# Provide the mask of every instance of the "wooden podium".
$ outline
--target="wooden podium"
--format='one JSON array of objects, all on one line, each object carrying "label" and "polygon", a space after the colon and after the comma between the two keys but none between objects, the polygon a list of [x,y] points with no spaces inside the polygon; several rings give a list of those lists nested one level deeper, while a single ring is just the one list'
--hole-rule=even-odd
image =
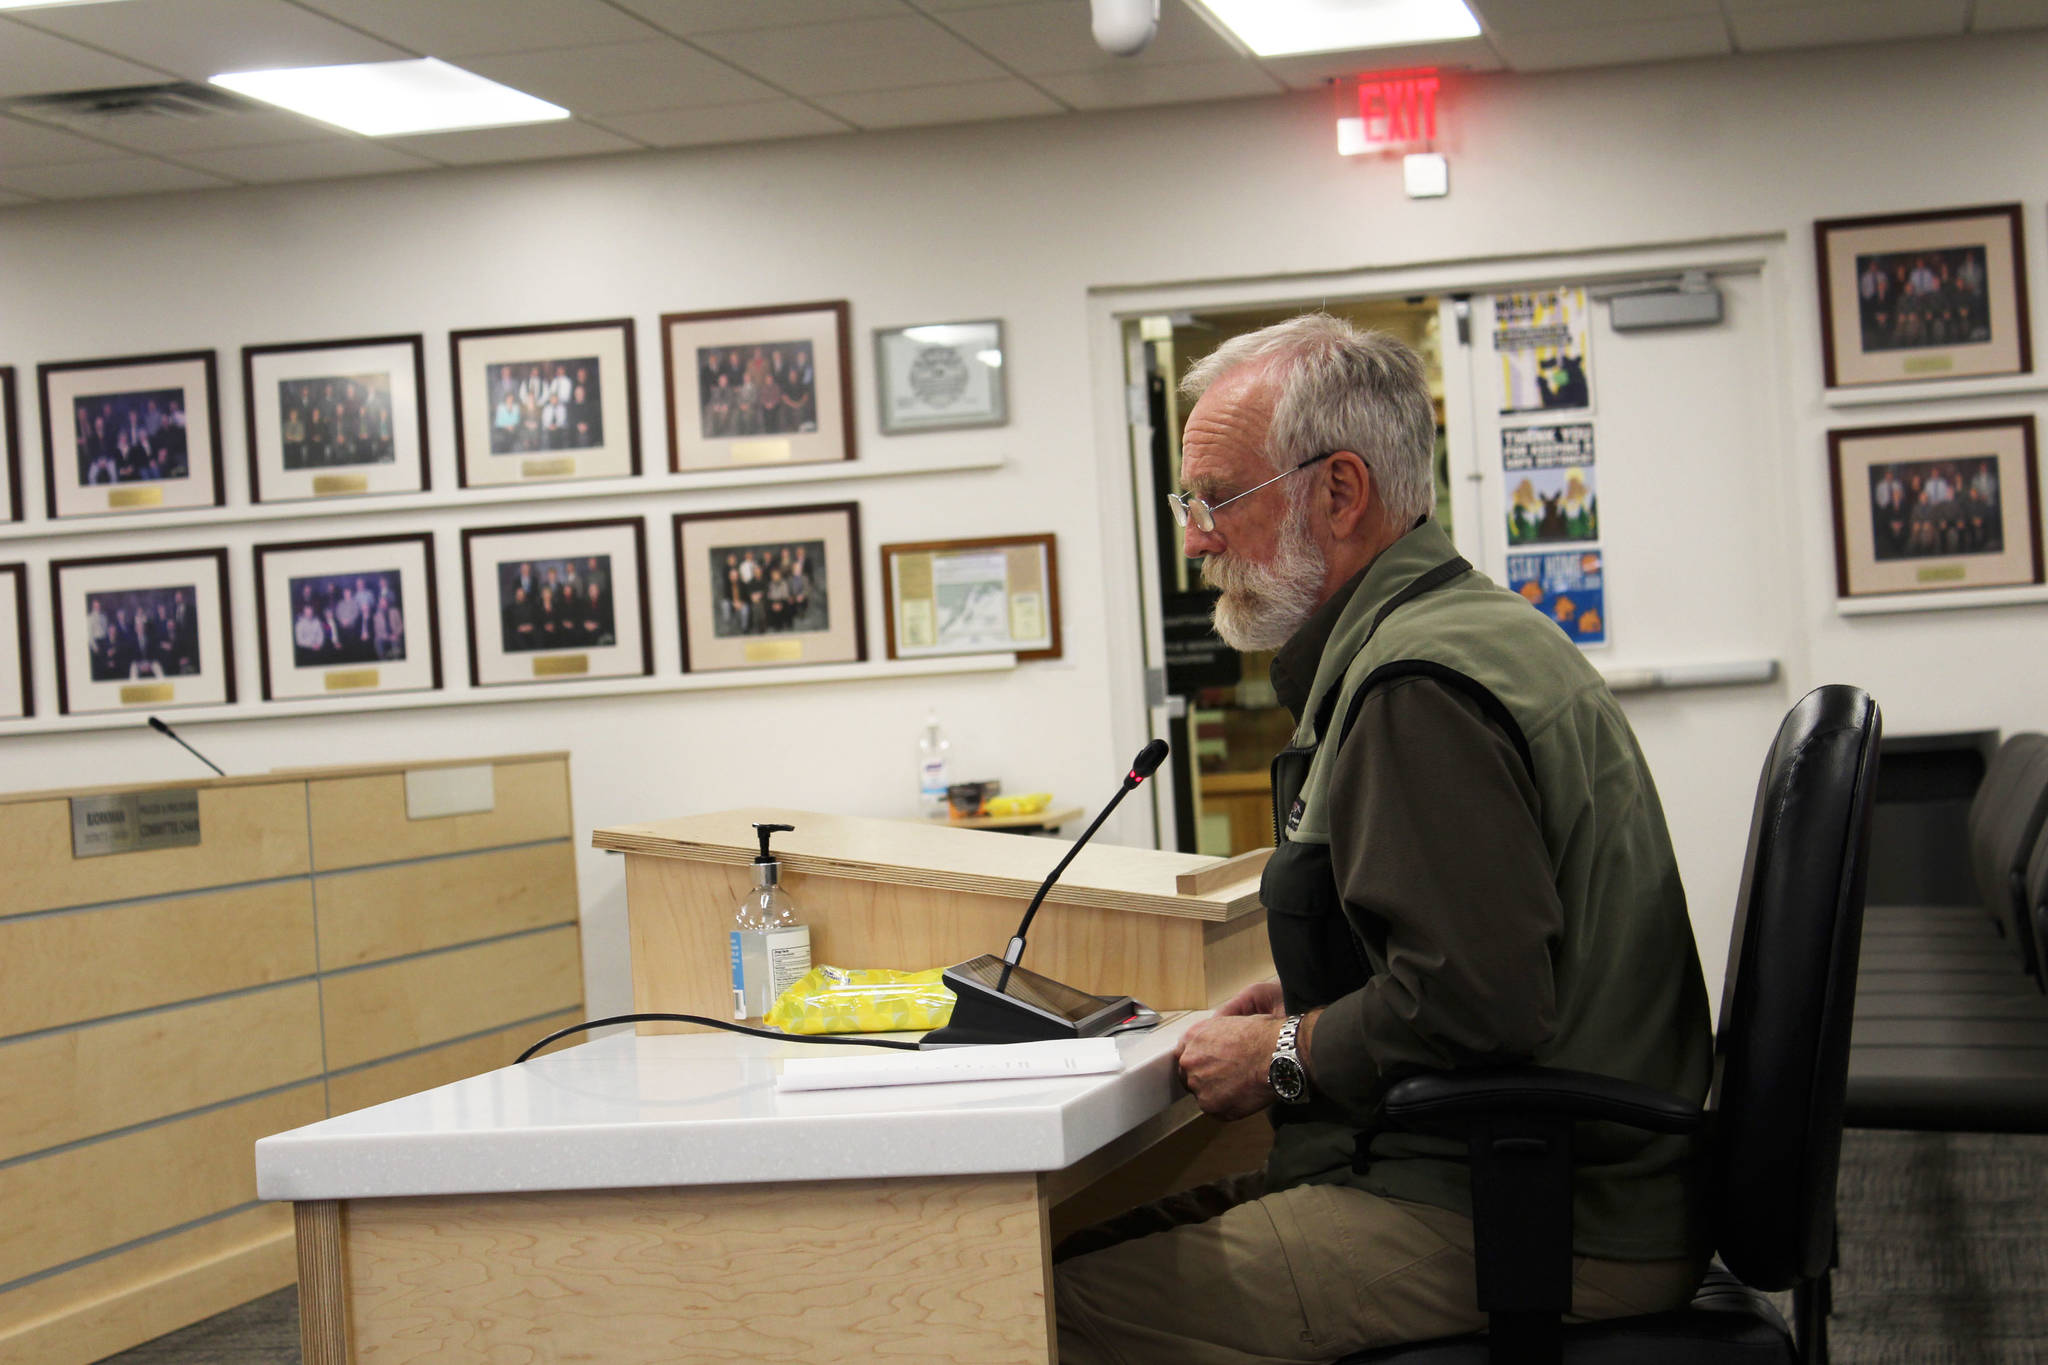
[{"label": "wooden podium", "polygon": [[[594,831],[594,846],[625,854],[635,1010],[729,1017],[732,1001],[727,937],[736,905],[751,885],[757,821],[795,826],[773,842],[783,866],[782,882],[811,931],[812,963],[852,968],[925,969],[1004,950],[1036,888],[1065,851],[1063,842],[911,822],[763,808],[728,811]],[[1216,857],[1090,844],[1053,887],[1032,926],[1024,964],[1042,974],[1096,994],[1128,994],[1161,1012],[1210,1008],[1272,971],[1256,874],[1196,895],[1176,890],[1176,878],[1218,869]],[[641,1032],[688,1031],[694,1026],[641,1024]]]}]

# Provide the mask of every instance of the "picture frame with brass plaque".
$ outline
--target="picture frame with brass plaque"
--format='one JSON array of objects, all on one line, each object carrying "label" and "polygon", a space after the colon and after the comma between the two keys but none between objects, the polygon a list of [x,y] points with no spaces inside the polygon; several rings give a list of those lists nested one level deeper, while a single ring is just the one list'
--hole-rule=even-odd
[{"label": "picture frame with brass plaque", "polygon": [[421,533],[261,545],[254,547],[262,694],[266,701],[348,698],[367,694],[440,690],[442,679],[432,535]]},{"label": "picture frame with brass plaque", "polygon": [[215,351],[203,351],[46,363],[38,365],[47,510],[51,519],[222,506],[225,502]]},{"label": "picture frame with brass plaque", "polygon": [[0,721],[28,718],[34,714],[33,673],[30,646],[26,564],[0,564]]},{"label": "picture frame with brass plaque", "polygon": [[226,549],[213,548],[51,561],[50,570],[59,713],[68,715],[233,704],[236,691]]},{"label": "picture frame with brass plaque", "polygon": [[459,485],[469,489],[543,482],[637,477],[641,464],[634,321],[624,319],[464,330],[450,335]]},{"label": "picture frame with brass plaque", "polygon": [[2031,413],[1993,418],[1831,430],[1828,435],[1838,597],[1844,599],[1884,595],[1924,595],[1964,589],[2022,587],[2044,582],[2041,495],[2035,424]]},{"label": "picture frame with brass plaque", "polygon": [[1056,536],[1038,534],[884,545],[880,552],[887,616],[886,633],[888,656],[892,660],[975,653],[1014,652],[1021,663],[1062,657]]},{"label": "picture frame with brass plaque", "polygon": [[873,333],[880,426],[885,434],[995,426],[1008,422],[1003,327],[1000,319],[878,329]]},{"label": "picture frame with brass plaque", "polygon": [[2029,373],[2033,370],[2021,204],[2007,204],[1827,220],[1815,223],[1825,375],[1827,388]]},{"label": "picture frame with brass plaque", "polygon": [[561,683],[652,674],[645,524],[639,517],[598,520],[464,529],[462,539],[471,681],[477,687],[530,683]]},{"label": "picture frame with brass plaque", "polygon": [[811,664],[863,662],[867,659],[858,506],[850,503],[676,514],[673,518],[683,669],[686,673]]},{"label": "picture frame with brass plaque", "polygon": [[679,472],[848,461],[856,458],[848,303],[834,301],[662,315],[663,355],[671,470]]},{"label": "picture frame with brass plaque", "polygon": [[0,524],[22,520],[25,514],[21,485],[18,408],[15,369],[10,366],[0,366],[0,467],[0,512]]},{"label": "picture frame with brass plaque", "polygon": [[427,492],[431,487],[425,405],[424,339],[420,334],[291,343],[242,348],[244,407],[252,500],[259,504],[339,497]]}]

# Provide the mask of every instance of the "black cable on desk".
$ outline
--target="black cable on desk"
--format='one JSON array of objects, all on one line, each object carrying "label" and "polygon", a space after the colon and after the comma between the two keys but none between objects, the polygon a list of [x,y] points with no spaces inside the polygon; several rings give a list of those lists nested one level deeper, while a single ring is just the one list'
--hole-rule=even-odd
[{"label": "black cable on desk", "polygon": [[591,1020],[568,1026],[551,1033],[526,1049],[515,1061],[514,1066],[522,1063],[553,1042],[582,1031],[617,1024],[644,1022],[674,1022],[695,1024],[773,1040],[818,1044],[862,1045],[899,1050],[921,1050],[919,1043],[839,1035],[806,1035],[782,1033],[694,1015],[650,1012],[624,1014]]}]

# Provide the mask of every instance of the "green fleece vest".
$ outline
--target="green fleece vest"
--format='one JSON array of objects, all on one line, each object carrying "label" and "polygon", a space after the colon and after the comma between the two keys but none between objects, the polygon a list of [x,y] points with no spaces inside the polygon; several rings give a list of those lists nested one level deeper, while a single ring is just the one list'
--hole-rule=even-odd
[{"label": "green fleece vest", "polygon": [[[1328,845],[1334,812],[1328,799],[1331,765],[1359,692],[1378,674],[1426,672],[1475,701],[1523,753],[1539,799],[1538,819],[1564,913],[1563,932],[1553,951],[1557,1030],[1533,1061],[1624,1078],[1697,1102],[1705,1097],[1712,1060],[1706,996],[1681,884],[1658,796],[1631,729],[1603,680],[1566,636],[1525,601],[1475,571],[1464,572],[1381,614],[1398,594],[1457,555],[1437,523],[1428,521],[1381,554],[1365,575],[1325,646],[1293,746],[1316,749],[1282,837],[1294,845]],[[1579,1254],[1616,1259],[1656,1259],[1704,1252],[1693,1202],[1689,1139],[1649,1136],[1608,1124],[1579,1125],[1574,1244]],[[1337,1181],[1470,1214],[1469,1175],[1458,1144],[1413,1135],[1309,1121],[1279,1128],[1271,1172],[1284,1182]],[[1372,973],[1386,971],[1387,961],[1353,919],[1352,930]],[[1355,1144],[1366,1144],[1371,1160],[1362,1174],[1351,1169]],[[1485,830],[1473,830],[1474,856],[1484,856]]]}]

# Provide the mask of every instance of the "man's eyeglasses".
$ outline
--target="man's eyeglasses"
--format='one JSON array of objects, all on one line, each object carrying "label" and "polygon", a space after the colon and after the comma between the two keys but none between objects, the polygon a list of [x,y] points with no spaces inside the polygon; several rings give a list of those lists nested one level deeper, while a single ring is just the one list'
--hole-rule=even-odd
[{"label": "man's eyeglasses", "polygon": [[1289,470],[1214,505],[1200,497],[1171,493],[1167,497],[1176,525],[1185,528],[1192,521],[1203,533],[1213,533],[1215,528],[1214,515],[1231,504],[1299,471],[1328,458],[1339,452],[1329,451],[1306,459]]}]

